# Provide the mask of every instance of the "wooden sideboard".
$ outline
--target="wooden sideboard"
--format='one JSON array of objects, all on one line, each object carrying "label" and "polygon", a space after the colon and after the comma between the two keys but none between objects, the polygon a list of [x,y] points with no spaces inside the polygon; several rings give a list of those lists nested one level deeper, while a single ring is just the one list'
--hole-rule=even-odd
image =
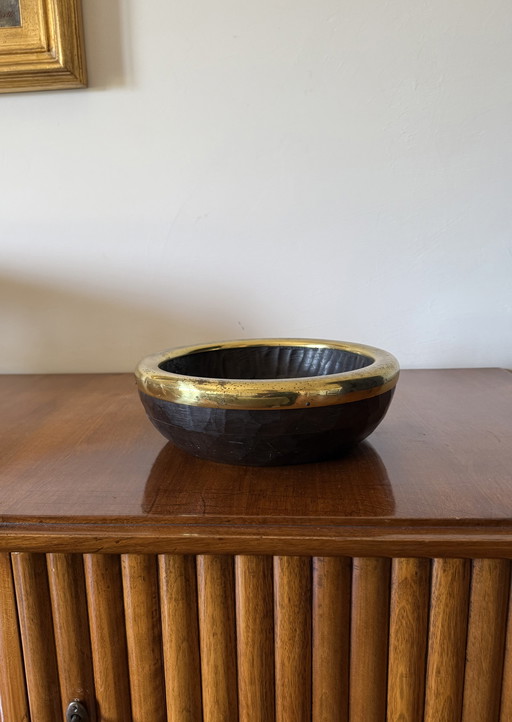
[{"label": "wooden sideboard", "polygon": [[405,371],[387,417],[369,440],[344,459],[321,464],[266,469],[222,466],[188,457],[165,442],[146,419],[130,374],[0,376],[0,719],[4,722],[60,722],[71,700],[82,701],[91,722],[425,722],[512,722],[512,605],[510,601],[512,545],[512,374],[496,369]]}]

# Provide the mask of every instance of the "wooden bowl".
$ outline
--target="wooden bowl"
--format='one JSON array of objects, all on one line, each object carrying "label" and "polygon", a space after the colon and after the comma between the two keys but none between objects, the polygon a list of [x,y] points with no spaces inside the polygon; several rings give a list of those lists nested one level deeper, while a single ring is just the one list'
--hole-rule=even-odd
[{"label": "wooden bowl", "polygon": [[195,456],[223,463],[260,466],[304,463],[336,458],[368,436],[382,420],[389,406],[399,375],[399,363],[390,353],[370,346],[345,342],[303,339],[257,339],[233,341],[172,349],[146,357],[137,366],[136,375],[140,396],[149,419],[164,436],[181,448]]}]

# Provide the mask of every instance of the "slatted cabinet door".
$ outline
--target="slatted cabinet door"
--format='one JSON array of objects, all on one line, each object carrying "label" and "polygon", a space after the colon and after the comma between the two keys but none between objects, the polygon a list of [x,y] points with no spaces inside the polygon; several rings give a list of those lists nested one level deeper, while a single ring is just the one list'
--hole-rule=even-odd
[{"label": "slatted cabinet door", "polygon": [[334,557],[238,555],[4,553],[0,555],[0,642],[5,663],[0,668],[0,722],[64,722],[67,703],[79,698],[89,710],[89,722],[307,722],[511,722],[512,648],[511,561],[504,559]]}]

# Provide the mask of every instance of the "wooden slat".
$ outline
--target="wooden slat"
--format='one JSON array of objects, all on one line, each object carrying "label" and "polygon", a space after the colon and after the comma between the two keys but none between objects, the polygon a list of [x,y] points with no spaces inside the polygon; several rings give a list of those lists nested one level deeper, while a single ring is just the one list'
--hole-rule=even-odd
[{"label": "wooden slat", "polygon": [[130,692],[124,615],[123,594],[120,561],[119,555],[92,554],[84,556],[84,563],[95,687],[97,703],[100,719],[110,722],[130,722],[131,718]]},{"label": "wooden slat", "polygon": [[204,722],[236,722],[238,717],[235,621],[234,565],[232,557],[212,555],[199,555],[197,561],[198,597],[200,632],[200,641]]},{"label": "wooden slat", "polygon": [[312,717],[314,722],[348,722],[350,631],[351,569],[350,558],[318,557],[313,559],[313,612],[312,617],[313,635]]},{"label": "wooden slat", "polygon": [[420,722],[423,718],[429,601],[430,591],[430,561],[425,559],[394,559],[392,565],[388,681],[388,701],[387,718],[388,722]]},{"label": "wooden slat", "polygon": [[503,677],[501,696],[500,722],[510,722],[512,719],[512,573],[508,588],[508,611],[506,629],[506,636],[504,662]]},{"label": "wooden slat", "polygon": [[201,684],[198,629],[198,613],[195,557],[191,556],[171,555],[160,555],[159,560],[160,596],[162,627],[163,651],[166,685],[167,712],[168,722],[202,722]]},{"label": "wooden slat", "polygon": [[19,626],[11,564],[10,555],[3,552],[0,556],[0,647],[2,659],[0,663],[0,722],[26,722],[28,718],[28,711]]},{"label": "wooden slat", "polygon": [[471,592],[466,655],[463,708],[462,722],[497,722],[499,718],[508,602],[508,592],[510,581],[510,563],[506,560],[497,560],[475,559],[472,564]]},{"label": "wooden slat", "polygon": [[47,559],[48,577],[54,624],[54,628],[62,704],[63,718],[71,700],[79,700],[86,706],[91,722],[96,721],[96,707],[85,587],[82,555],[48,554]]},{"label": "wooden slat", "polygon": [[155,555],[129,555],[122,555],[122,570],[129,670],[133,722],[166,722],[166,706],[160,620],[159,598],[157,572],[157,563]]},{"label": "wooden slat", "polygon": [[273,566],[271,557],[257,556],[237,556],[235,560],[238,669],[239,712],[240,722],[267,722],[274,719],[274,640],[273,617]]},{"label": "wooden slat", "polygon": [[435,559],[433,563],[429,634],[429,648],[427,665],[425,712],[425,722],[438,722],[442,720],[448,722],[457,722],[461,719],[469,595],[470,565],[469,560],[455,559]]},{"label": "wooden slat", "polygon": [[311,659],[312,655],[311,640],[312,588],[311,559],[306,557],[286,556],[274,557],[275,652],[276,722],[308,722],[311,718]]},{"label": "wooden slat", "polygon": [[60,692],[47,572],[46,557],[42,554],[13,553],[12,563],[23,650],[31,722],[53,722],[61,718]]},{"label": "wooden slat", "polygon": [[350,713],[350,722],[384,722],[386,715],[389,608],[390,578],[390,561],[382,558],[356,558],[353,562],[351,646]]}]

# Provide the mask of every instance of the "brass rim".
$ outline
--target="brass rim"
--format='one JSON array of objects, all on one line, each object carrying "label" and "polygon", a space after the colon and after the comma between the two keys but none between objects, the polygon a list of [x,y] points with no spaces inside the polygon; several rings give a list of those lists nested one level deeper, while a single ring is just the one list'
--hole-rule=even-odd
[{"label": "brass rim", "polygon": [[[271,338],[229,341],[175,348],[145,357],[138,365],[135,372],[138,387],[141,392],[158,399],[191,406],[230,409],[286,409],[328,406],[346,403],[377,396],[395,387],[399,373],[399,365],[397,359],[387,351],[362,344],[326,340]],[[181,375],[162,370],[158,365],[170,359],[196,353],[232,348],[243,348],[255,346],[295,346],[338,349],[370,357],[373,362],[363,368],[336,374],[300,378],[243,380],[237,379],[221,379]]]}]

